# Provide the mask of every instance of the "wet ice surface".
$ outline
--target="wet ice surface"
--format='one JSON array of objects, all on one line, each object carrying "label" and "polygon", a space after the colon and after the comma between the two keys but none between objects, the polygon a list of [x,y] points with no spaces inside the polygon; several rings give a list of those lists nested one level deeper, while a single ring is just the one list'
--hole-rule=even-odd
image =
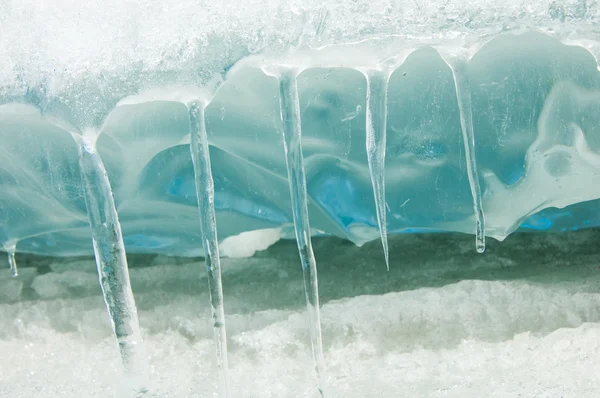
[{"label": "wet ice surface", "polygon": [[[515,234],[502,243],[491,241],[484,256],[472,250],[472,237],[461,235],[401,235],[390,238],[391,272],[382,268],[381,242],[374,241],[361,248],[334,238],[313,239],[319,273],[325,355],[330,397],[394,397],[398,396],[493,397],[593,397],[600,388],[600,296],[600,230],[560,234]],[[93,259],[32,258],[20,255],[20,278],[11,278],[7,263],[0,281],[0,396],[22,397],[112,396],[121,366],[97,280]],[[227,315],[232,395],[238,397],[318,397],[314,384],[301,271],[298,265],[296,243],[284,240],[249,259],[223,259],[223,282]],[[205,274],[196,260],[149,256],[130,256],[131,279],[150,362],[153,397],[210,397],[219,393]]]},{"label": "wet ice surface", "polygon": [[[171,69],[143,83],[133,78],[146,72],[115,67],[116,76],[95,70],[80,78],[76,73],[35,83],[35,79],[0,81],[0,150],[7,161],[0,164],[0,245],[6,248],[16,245],[16,252],[64,256],[88,255],[92,250],[76,144],[68,131],[100,132],[96,145],[108,174],[128,253],[154,253],[193,257],[202,254],[194,171],[190,150],[189,101],[207,102],[205,125],[214,185],[214,206],[221,240],[255,229],[289,227],[293,221],[283,143],[278,84],[271,71],[285,65],[304,70],[297,78],[308,208],[312,228],[359,244],[381,238],[385,250],[386,234],[431,230],[477,233],[479,251],[484,249],[483,237],[502,239],[517,229],[560,231],[600,226],[599,136],[600,80],[598,61],[600,47],[587,36],[554,36],[536,30],[487,36],[479,48],[464,48],[451,40],[406,42],[395,36],[382,36],[357,43],[299,50],[287,56],[262,54],[231,59],[230,68],[220,69],[211,83],[183,79],[189,69]],[[390,74],[388,84],[370,84],[368,89],[364,71],[370,67]],[[452,51],[467,52],[458,64]]]}]

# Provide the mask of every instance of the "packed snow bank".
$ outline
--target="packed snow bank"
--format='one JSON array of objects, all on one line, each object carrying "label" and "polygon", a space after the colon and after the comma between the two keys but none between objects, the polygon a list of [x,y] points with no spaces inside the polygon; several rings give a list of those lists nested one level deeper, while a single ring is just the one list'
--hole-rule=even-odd
[{"label": "packed snow bank", "polygon": [[[503,396],[593,397],[600,387],[597,375],[600,364],[600,274],[597,230],[560,234],[516,234],[501,244],[491,242],[485,257],[473,252],[470,238],[456,235],[402,236],[390,239],[392,258],[403,258],[387,273],[382,265],[377,241],[358,248],[333,238],[315,239],[315,249],[320,268],[323,331],[330,395],[351,397],[440,396],[460,397]],[[0,298],[0,395],[15,397],[43,394],[48,397],[110,395],[119,381],[120,365],[92,259],[39,259],[22,262],[22,291],[17,300]],[[248,259],[223,259],[231,376],[234,395],[248,397],[315,396],[300,267],[294,242],[282,241]],[[152,397],[210,397],[218,392],[210,312],[201,262],[143,255],[131,259],[131,277],[151,366]],[[3,293],[14,279],[2,275],[0,289]]]}]

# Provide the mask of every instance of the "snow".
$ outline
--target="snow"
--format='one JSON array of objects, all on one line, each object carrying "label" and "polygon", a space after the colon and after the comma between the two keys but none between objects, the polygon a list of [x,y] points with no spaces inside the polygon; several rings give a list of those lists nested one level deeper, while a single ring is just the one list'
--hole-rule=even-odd
[{"label": "snow", "polygon": [[[470,236],[451,234],[393,236],[390,240],[391,270],[386,273],[379,241],[371,242],[360,248],[335,238],[314,238],[320,281],[328,397],[387,397],[408,396],[431,397],[595,397],[600,387],[600,254],[596,244],[600,231],[588,230],[561,234],[514,234],[502,243],[491,241],[485,255],[476,254]],[[20,296],[0,295],[0,396],[21,397],[111,396],[119,384],[121,365],[91,259],[53,259],[23,256],[19,260],[22,288]],[[222,260],[233,396],[240,397],[316,397],[300,267],[294,241],[283,240],[250,258]],[[151,397],[217,397],[218,387],[205,275],[200,260],[131,255],[131,278],[151,367]],[[6,269],[0,277],[0,292],[15,283]]]}]

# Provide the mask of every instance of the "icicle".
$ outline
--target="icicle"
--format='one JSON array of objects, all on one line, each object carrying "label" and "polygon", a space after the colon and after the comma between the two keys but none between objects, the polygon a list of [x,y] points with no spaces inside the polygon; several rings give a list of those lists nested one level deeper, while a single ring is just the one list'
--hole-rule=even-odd
[{"label": "icicle", "polygon": [[485,250],[485,224],[483,208],[475,154],[475,141],[472,117],[472,110],[470,84],[466,70],[467,64],[465,60],[461,58],[448,63],[452,71],[455,84],[456,94],[457,98],[464,144],[468,176],[473,199],[475,219],[476,223],[476,251],[482,254]]},{"label": "icicle", "polygon": [[208,142],[205,122],[204,105],[198,101],[189,105],[189,117],[191,137],[191,154],[193,162],[202,238],[208,275],[209,292],[214,325],[214,334],[221,387],[222,397],[231,397],[230,390],[228,367],[226,334],[220,261],[217,234],[216,216],[214,206],[214,184],[212,176]]},{"label": "icicle", "polygon": [[389,271],[389,256],[387,236],[386,210],[385,191],[385,161],[388,83],[389,76],[386,71],[374,69],[371,69],[364,72],[367,83],[366,133],[366,149],[376,208],[376,212],[380,235],[383,247],[387,270]]},{"label": "icicle", "polygon": [[121,393],[124,398],[147,392],[145,385],[147,381],[147,364],[139,326],[137,310],[131,289],[126,256],[121,229],[109,180],[103,163],[95,148],[95,143],[88,138],[73,134],[79,145],[79,162],[82,174],[85,200],[92,233],[94,250],[100,283],[116,336],[125,372],[125,378]]},{"label": "icicle", "polygon": [[280,110],[283,129],[283,138],[289,185],[291,197],[296,238],[301,260],[309,320],[312,351],[318,382],[318,389],[323,397],[323,389],[324,363],[321,330],[318,289],[317,268],[311,242],[308,209],[307,192],[301,143],[301,122],[298,90],[295,70],[287,68],[282,68],[278,77],[280,93]]},{"label": "icicle", "polygon": [[18,270],[16,260],[15,258],[16,244],[11,244],[10,246],[6,247],[6,249],[8,257],[8,263],[10,268],[11,276],[13,277],[17,277],[18,275]]}]

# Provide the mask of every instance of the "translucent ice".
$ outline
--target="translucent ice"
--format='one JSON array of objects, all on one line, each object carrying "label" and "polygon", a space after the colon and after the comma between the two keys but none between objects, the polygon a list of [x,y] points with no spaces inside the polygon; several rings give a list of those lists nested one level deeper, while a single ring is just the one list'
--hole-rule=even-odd
[{"label": "translucent ice", "polygon": [[318,382],[317,387],[323,397],[324,391],[323,380],[324,364],[318,287],[317,266],[311,242],[311,231],[308,212],[308,205],[302,148],[302,133],[297,80],[297,71],[289,68],[282,68],[276,76],[279,82],[280,96],[280,109],[282,125],[282,132],[291,200],[293,211],[294,226],[298,250],[300,255],[309,323],[311,345],[316,374]]},{"label": "translucent ice", "polygon": [[17,245],[11,245],[5,250],[7,251],[8,261],[9,266],[11,275],[13,277],[17,277],[18,275],[18,269],[15,256],[16,246]]},{"label": "translucent ice", "polygon": [[84,195],[91,229],[93,245],[100,285],[109,314],[120,353],[125,373],[119,396],[125,398],[147,392],[146,384],[147,370],[147,361],[140,331],[137,309],[131,288],[127,262],[120,224],[116,210],[113,195],[104,165],[95,148],[95,141],[91,138],[74,133],[73,137],[78,144],[79,160],[84,188]]},{"label": "translucent ice", "polygon": [[[232,257],[249,255],[281,238],[296,238],[302,261],[313,353],[318,374],[323,366],[316,265],[311,243],[311,235],[336,235],[360,245],[380,238],[389,268],[388,234],[453,231],[475,234],[477,251],[484,252],[486,236],[502,240],[515,230],[563,230],[600,226],[600,131],[599,49],[596,28],[600,20],[600,7],[591,1],[504,1],[497,4],[448,0],[416,1],[263,1],[201,2],[182,0],[173,7],[160,0],[106,1],[96,4],[66,0],[56,7],[34,0],[0,3],[0,245],[7,253],[12,275],[17,276],[16,255],[31,253],[64,256],[96,254],[101,284],[128,373],[144,373],[137,314],[128,275],[125,252],[205,257],[223,395],[229,396],[223,298],[218,247]],[[41,277],[25,289],[23,279],[11,279],[1,297],[11,302],[25,292],[48,298],[68,296],[74,287]],[[217,81],[220,88],[208,97],[197,96]],[[281,71],[299,71],[293,77],[270,72],[274,64]]]},{"label": "translucent ice", "polygon": [[[33,0],[0,3],[0,246],[7,251],[12,274],[17,275],[15,255],[33,253],[59,256],[96,255],[101,284],[127,372],[144,374],[137,314],[128,275],[125,252],[205,257],[223,395],[229,396],[219,242],[230,256],[249,255],[281,238],[296,238],[302,261],[313,355],[318,374],[323,366],[319,298],[311,235],[336,235],[360,245],[380,238],[389,268],[388,234],[453,231],[475,234],[477,251],[484,252],[486,236],[501,240],[517,229],[564,230],[600,226],[600,135],[599,5],[585,1],[508,0],[494,4],[448,0],[264,1],[201,2],[182,0],[174,7],[160,0],[107,0],[98,4],[66,0],[55,6]],[[24,292],[48,298],[67,296],[74,287],[41,276],[28,287],[23,279],[11,279],[2,297],[11,302]],[[197,95],[217,81],[220,89],[206,98]],[[271,73],[274,64],[279,71],[298,71],[292,75]],[[180,326],[193,336],[184,319]]]},{"label": "translucent ice", "polygon": [[224,398],[231,398],[227,354],[227,340],[226,333],[223,291],[221,277],[221,269],[214,201],[214,183],[212,175],[206,129],[205,114],[205,105],[198,100],[189,104],[189,115],[191,142],[190,148],[193,162],[202,238],[206,268],[208,276],[208,283],[218,366],[222,391],[220,395]]},{"label": "translucent ice", "polygon": [[[303,133],[302,144],[312,231],[344,237],[358,244],[379,238],[379,225],[365,145],[367,86],[363,70],[378,65],[390,69],[385,155],[385,198],[388,232],[451,231],[474,233],[476,222],[465,157],[453,72],[437,50],[443,41],[444,48],[460,48],[469,44],[455,39],[415,40],[383,36],[378,39],[300,49],[295,52],[242,58],[227,74],[225,82],[206,109],[206,124],[215,191],[214,203],[220,241],[247,231],[280,228],[282,237],[291,237],[292,211],[287,184],[287,173],[279,129],[278,89],[276,81],[260,69],[273,60],[301,66],[298,84]],[[96,144],[112,185],[127,252],[203,255],[200,232],[196,222],[197,204],[185,101],[203,82],[188,79],[185,70],[139,82],[125,72],[107,75],[100,69],[86,72],[90,78],[82,80],[73,72],[71,83],[63,87],[60,80],[2,80],[0,115],[0,150],[4,160],[0,166],[0,245],[18,242],[17,251],[67,256],[92,253],[75,143],[60,123],[49,123],[40,111],[59,117],[71,124],[90,119],[102,129]],[[507,33],[479,43],[462,72],[469,81],[475,154],[487,236],[502,240],[515,229],[566,230],[600,225],[594,170],[597,164],[598,78],[595,47],[571,38],[567,46],[558,39],[538,33]],[[144,101],[129,96],[139,92]]]},{"label": "translucent ice", "polygon": [[466,69],[467,61],[465,57],[450,56],[446,60],[452,71],[458,104],[466,162],[467,173],[473,200],[475,224],[476,250],[480,253],[485,252],[485,222],[484,211],[482,205],[482,197],[475,154],[475,136],[473,124],[471,89],[468,74]]}]

